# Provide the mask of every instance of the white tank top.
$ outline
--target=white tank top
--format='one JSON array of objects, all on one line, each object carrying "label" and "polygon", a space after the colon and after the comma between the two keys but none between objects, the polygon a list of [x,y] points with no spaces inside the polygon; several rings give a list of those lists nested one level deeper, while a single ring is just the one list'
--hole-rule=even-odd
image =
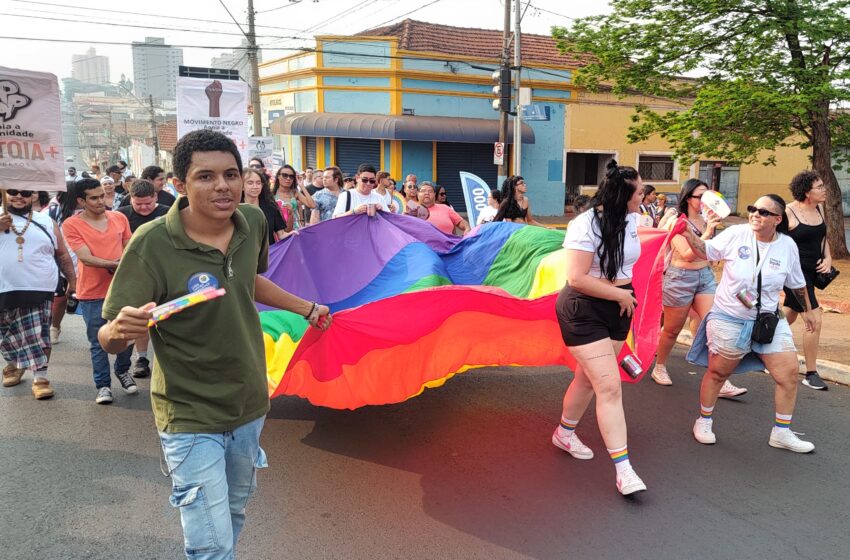
[{"label": "white tank top", "polygon": [[[54,292],[58,282],[58,267],[54,259],[55,247],[54,223],[48,215],[35,211],[32,218],[35,223],[29,225],[24,234],[23,261],[18,262],[18,246],[15,233],[10,229],[8,234],[0,230],[0,293],[16,291],[33,291]],[[27,223],[27,216],[19,216],[12,214],[13,225],[19,232]]]}]

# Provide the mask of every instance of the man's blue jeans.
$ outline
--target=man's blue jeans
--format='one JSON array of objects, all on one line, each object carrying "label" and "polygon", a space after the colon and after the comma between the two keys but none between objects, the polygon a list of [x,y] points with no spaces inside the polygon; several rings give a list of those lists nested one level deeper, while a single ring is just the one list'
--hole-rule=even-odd
[{"label": "man's blue jeans", "polygon": [[206,560],[233,559],[237,541],[245,520],[245,510],[248,500],[256,488],[256,470],[267,466],[266,456],[259,444],[259,437],[266,417],[261,417],[230,432],[218,433],[159,433],[166,464],[172,480],[171,505],[179,509],[183,531],[185,552],[188,559]]},{"label": "man's blue jeans", "polygon": [[[107,322],[102,316],[103,299],[97,300],[80,300],[79,304],[86,327],[86,333],[89,341],[94,381],[97,389],[104,387],[111,387],[111,372],[108,354],[102,348],[98,340],[98,330]],[[127,349],[116,355],[115,372],[127,372],[130,368],[133,345],[129,345]]]}]

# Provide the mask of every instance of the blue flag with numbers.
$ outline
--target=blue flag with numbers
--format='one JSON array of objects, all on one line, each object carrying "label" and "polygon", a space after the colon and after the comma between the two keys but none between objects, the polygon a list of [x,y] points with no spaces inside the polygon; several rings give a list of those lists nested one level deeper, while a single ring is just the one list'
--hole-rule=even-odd
[{"label": "blue flag with numbers", "polygon": [[487,206],[490,189],[486,182],[476,175],[466,172],[459,172],[461,184],[468,215],[468,223],[474,227],[477,222],[481,210]]}]

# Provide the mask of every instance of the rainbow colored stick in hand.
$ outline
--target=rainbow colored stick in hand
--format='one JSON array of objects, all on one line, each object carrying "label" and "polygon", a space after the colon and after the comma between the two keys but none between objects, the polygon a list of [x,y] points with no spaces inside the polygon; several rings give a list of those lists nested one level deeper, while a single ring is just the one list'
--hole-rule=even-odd
[{"label": "rainbow colored stick in hand", "polygon": [[226,294],[225,288],[216,288],[210,287],[199,291],[182,296],[153,308],[151,312],[153,316],[149,321],[148,326],[152,326],[189,307],[218,298]]}]

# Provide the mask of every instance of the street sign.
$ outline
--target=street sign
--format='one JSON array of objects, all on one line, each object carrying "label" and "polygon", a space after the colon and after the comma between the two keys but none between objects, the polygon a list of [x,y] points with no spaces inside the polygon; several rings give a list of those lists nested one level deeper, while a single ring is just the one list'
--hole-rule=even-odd
[{"label": "street sign", "polygon": [[504,152],[505,144],[501,142],[494,142],[494,152],[493,161],[494,165],[503,165],[504,161]]}]

